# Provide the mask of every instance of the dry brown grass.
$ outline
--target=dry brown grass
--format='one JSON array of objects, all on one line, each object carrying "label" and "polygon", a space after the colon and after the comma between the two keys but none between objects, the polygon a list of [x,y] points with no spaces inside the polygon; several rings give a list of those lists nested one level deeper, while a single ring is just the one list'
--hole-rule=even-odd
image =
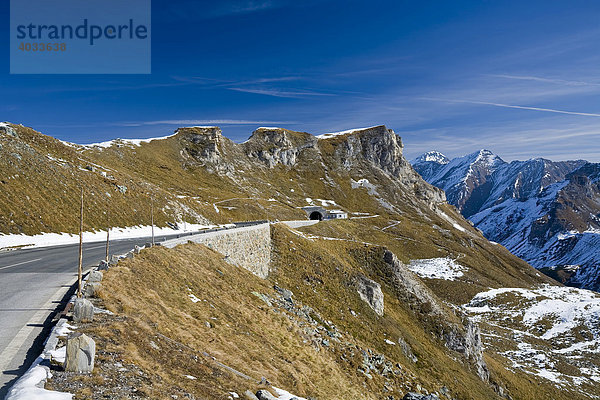
[{"label": "dry brown grass", "polygon": [[[105,275],[102,297],[107,307],[120,315],[127,316],[124,320],[90,333],[105,336],[107,331],[117,330],[111,336],[119,338],[111,350],[119,352],[124,359],[160,376],[159,384],[145,390],[163,397],[174,386],[181,386],[191,393],[209,398],[222,398],[229,389],[241,393],[247,389],[257,389],[256,383],[264,376],[276,386],[282,387],[299,395],[314,395],[320,398],[372,398],[362,394],[363,390],[353,374],[349,374],[337,364],[333,355],[326,351],[318,351],[309,344],[304,343],[296,325],[279,313],[275,313],[251,292],[272,293],[273,289],[268,283],[237,267],[225,263],[220,255],[202,246],[189,244],[173,250],[157,248],[144,252],[134,260],[125,262]],[[217,367],[202,352],[208,353],[219,361],[250,376],[253,380],[247,381]],[[203,301],[192,303],[188,293],[192,293]],[[198,380],[183,380],[184,375],[197,376]],[[175,346],[159,333],[183,345]],[[151,347],[151,339],[162,349],[158,350]],[[207,328],[204,322],[209,322],[213,328]]]},{"label": "dry brown grass", "polygon": [[[247,271],[224,262],[223,256],[201,245],[187,244],[170,250],[159,247],[144,251],[132,260],[125,260],[105,274],[101,296],[104,306],[117,314],[81,328],[96,339],[100,350],[98,371],[82,380],[83,387],[108,387],[111,383],[104,375],[103,365],[118,360],[127,366],[142,371],[142,378],[136,377],[138,394],[159,399],[190,393],[199,398],[226,399],[230,390],[242,394],[247,389],[255,391],[261,378],[265,377],[274,385],[301,396],[312,396],[321,400],[382,398],[391,393],[383,390],[387,383],[397,398],[419,386],[431,393],[446,385],[455,399],[498,399],[491,386],[480,381],[459,355],[448,350],[439,338],[438,325],[423,308],[415,308],[395,286],[382,262],[382,248],[353,241],[308,239],[293,233],[287,227],[275,225],[272,233],[274,253],[271,276],[266,280],[259,279]],[[325,327],[334,324],[342,335],[342,343],[328,347],[313,345],[290,313],[268,306],[252,292],[276,297],[273,284],[292,290],[297,304],[309,305],[314,311],[312,317]],[[537,399],[534,393],[544,393],[545,398],[565,399],[579,397],[558,391],[551,385],[522,373],[516,374],[507,371],[507,360],[491,351],[485,356],[492,374],[492,381],[502,382],[515,399]],[[381,283],[385,299],[385,315],[379,318],[358,296],[354,284],[356,274],[363,274]],[[401,365],[402,373],[386,378],[374,373],[371,380],[357,371],[362,361],[359,349],[371,349],[393,363]],[[415,364],[405,356],[400,347],[385,344],[385,337],[395,341],[400,336],[411,346],[418,360]],[[244,380],[216,363],[225,364],[251,377]],[[341,232],[357,229],[355,221],[341,222]],[[95,398],[82,389],[77,394],[77,400]],[[196,304],[190,300],[190,293],[200,299]],[[185,375],[195,376],[196,380],[186,379]],[[318,225],[327,231],[328,224]]]}]

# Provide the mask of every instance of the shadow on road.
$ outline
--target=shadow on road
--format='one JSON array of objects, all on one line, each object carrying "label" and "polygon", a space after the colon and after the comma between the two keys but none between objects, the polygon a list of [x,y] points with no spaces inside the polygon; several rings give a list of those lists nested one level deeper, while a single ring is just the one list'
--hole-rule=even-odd
[{"label": "shadow on road", "polygon": [[55,317],[62,311],[70,299],[76,292],[77,283],[74,283],[60,301],[57,301],[58,305],[57,306],[46,319],[43,324],[28,324],[31,326],[42,327],[42,331],[36,337],[27,353],[24,362],[16,369],[3,371],[4,375],[14,375],[14,378],[5,384],[0,390],[0,399],[4,399],[8,391],[18,378],[23,375],[44,349],[45,342],[51,331]]}]

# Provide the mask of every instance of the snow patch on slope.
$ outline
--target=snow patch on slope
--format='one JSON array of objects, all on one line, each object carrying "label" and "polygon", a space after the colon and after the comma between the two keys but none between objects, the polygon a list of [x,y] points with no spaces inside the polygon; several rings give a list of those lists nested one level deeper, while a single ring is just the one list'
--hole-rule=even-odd
[{"label": "snow patch on slope", "polygon": [[[510,360],[513,368],[550,380],[560,386],[579,386],[583,384],[593,385],[599,378],[600,365],[594,365],[596,355],[600,349],[600,295],[588,290],[557,286],[544,285],[533,289],[517,288],[492,289],[478,294],[463,308],[480,322],[486,322],[490,325],[505,331],[507,341],[514,344],[514,348],[501,353]],[[497,335],[482,335],[492,342]],[[576,376],[572,376],[573,369],[581,371]],[[505,322],[510,320],[510,327]]]},{"label": "snow patch on slope", "polygon": [[462,232],[466,232],[466,229],[464,228],[460,225],[453,219],[449,216],[440,210],[438,210],[438,213],[439,215],[450,223],[451,223],[454,228]]},{"label": "snow patch on slope", "polygon": [[463,271],[467,270],[467,268],[455,262],[455,260],[448,258],[434,258],[430,259],[411,260],[408,268],[413,272],[423,278],[436,279],[453,280],[464,275]]},{"label": "snow patch on slope", "polygon": [[294,399],[301,400],[305,400],[307,399],[297,396],[296,396],[282,389],[272,386],[273,390],[277,393],[278,397],[276,398],[279,400],[290,400]]},{"label": "snow patch on slope", "polygon": [[39,365],[41,361],[43,361],[42,357],[38,357],[33,366],[16,382],[7,395],[5,399],[8,400],[72,400],[73,394],[47,390],[42,387],[39,387],[44,381],[52,377],[49,368]]}]

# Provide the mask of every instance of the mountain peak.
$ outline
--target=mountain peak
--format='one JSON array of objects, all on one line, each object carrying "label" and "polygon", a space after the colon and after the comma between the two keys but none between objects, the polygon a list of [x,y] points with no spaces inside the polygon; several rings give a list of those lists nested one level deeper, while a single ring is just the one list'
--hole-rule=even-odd
[{"label": "mountain peak", "polygon": [[488,168],[494,168],[501,164],[506,163],[499,156],[495,155],[492,151],[485,149],[481,149],[481,150],[474,152],[464,157],[468,160],[472,160],[470,164],[480,164]]},{"label": "mountain peak", "polygon": [[448,164],[451,160],[443,154],[437,151],[433,150],[434,151],[429,151],[414,159],[411,162],[413,165],[426,162],[433,162],[442,165]]}]

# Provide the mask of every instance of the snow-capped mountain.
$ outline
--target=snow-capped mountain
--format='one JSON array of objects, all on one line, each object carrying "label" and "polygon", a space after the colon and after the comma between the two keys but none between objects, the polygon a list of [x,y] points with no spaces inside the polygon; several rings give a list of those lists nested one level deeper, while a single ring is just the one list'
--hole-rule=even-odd
[{"label": "snow-capped mountain", "polygon": [[539,158],[525,161],[505,162],[487,150],[477,152],[445,162],[425,161],[424,156],[415,159],[413,166],[429,182],[445,190],[449,202],[454,205],[480,229],[488,239],[500,243],[535,267],[556,278],[573,285],[600,290],[600,164],[593,164],[582,160],[557,162]]},{"label": "snow-capped mountain", "polygon": [[[416,171],[420,173],[425,180],[445,191],[449,203],[453,204],[467,216],[471,214],[470,209],[473,207],[468,203],[472,196],[475,189],[485,184],[489,176],[500,166],[506,163],[499,157],[487,150],[481,150],[465,156],[450,160],[442,154],[437,152],[430,152],[414,160],[413,165]],[[442,162],[435,161],[433,157],[427,157],[431,153],[435,153],[438,160],[442,160]]]}]

